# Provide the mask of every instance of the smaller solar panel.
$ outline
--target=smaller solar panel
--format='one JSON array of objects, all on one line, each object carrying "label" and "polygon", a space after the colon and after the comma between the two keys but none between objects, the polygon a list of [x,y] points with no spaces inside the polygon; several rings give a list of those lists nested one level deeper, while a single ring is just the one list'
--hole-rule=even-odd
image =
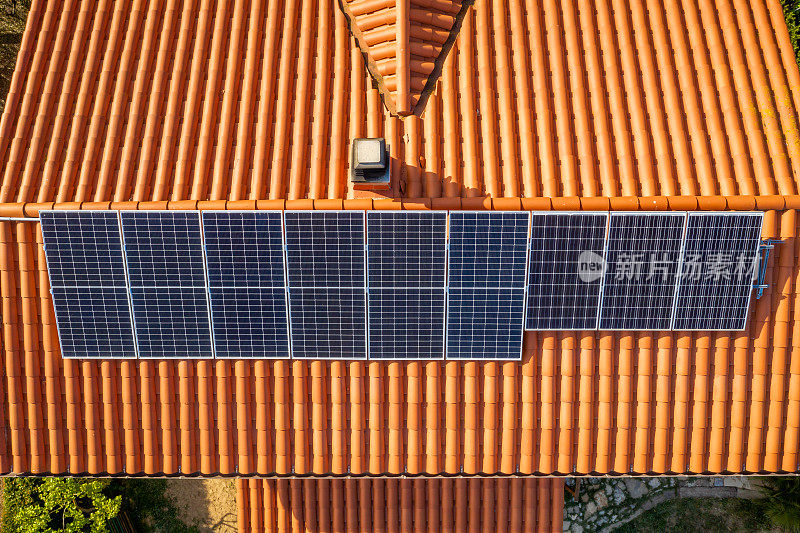
[{"label": "smaller solar panel", "polygon": [[209,283],[210,287],[245,287],[285,287],[283,251],[282,213],[278,211],[207,211],[202,214]]},{"label": "smaller solar panel", "polygon": [[213,357],[206,291],[204,287],[195,288],[189,287],[131,287],[131,293],[139,354],[140,358],[208,358]]},{"label": "smaller solar panel", "polygon": [[597,328],[598,307],[603,277],[603,257],[606,239],[608,213],[532,213],[531,218],[531,228],[528,275],[526,329],[531,330],[592,330]]},{"label": "smaller solar panel", "polygon": [[601,303],[599,330],[665,330],[670,329],[679,261],[681,256],[686,213],[612,213],[610,217],[604,281]]},{"label": "smaller solar panel", "polygon": [[444,287],[446,282],[446,265],[447,213],[431,211],[368,211],[367,216],[367,231],[369,287]]},{"label": "smaller solar panel", "polygon": [[245,287],[229,288],[211,287],[210,293],[215,352],[217,358],[286,358],[290,357],[287,323],[286,297],[284,288]]},{"label": "smaller solar panel", "polygon": [[62,358],[135,358],[137,354],[134,340],[132,319],[126,284],[125,268],[118,216],[116,212],[106,211],[41,211],[40,217],[56,321]]},{"label": "smaller solar panel", "polygon": [[441,288],[369,289],[369,359],[412,360],[443,359],[444,352],[445,309],[445,289]]},{"label": "smaller solar panel", "polygon": [[675,306],[675,315],[672,330],[743,330],[746,325],[760,241],[763,213],[689,213],[681,272]]},{"label": "smaller solar panel", "polygon": [[293,358],[335,359],[366,359],[365,293],[364,288],[290,288],[291,336]]},{"label": "smaller solar panel", "polygon": [[365,255],[364,248],[365,236],[364,211],[288,211],[284,213],[288,279],[290,287],[365,287]]},{"label": "smaller solar panel", "polygon": [[127,291],[124,287],[52,287],[52,293],[62,357],[67,358],[136,358],[136,351]]},{"label": "smaller solar panel", "polygon": [[51,286],[61,287],[68,286],[104,286],[125,287],[126,281],[118,216],[116,211],[41,211],[40,217]]},{"label": "smaller solar panel", "polygon": [[200,220],[199,212],[166,211],[122,211],[121,218],[131,287],[154,286],[205,286],[205,278]]},{"label": "smaller solar panel", "polygon": [[529,212],[504,212],[500,211],[470,212],[450,212],[449,237],[448,283],[450,287],[524,287],[527,252]]},{"label": "smaller solar panel", "polygon": [[498,288],[475,288],[463,289],[450,287],[449,291],[447,329],[447,358],[466,360],[520,360],[522,353],[522,341],[524,306],[524,289]]}]

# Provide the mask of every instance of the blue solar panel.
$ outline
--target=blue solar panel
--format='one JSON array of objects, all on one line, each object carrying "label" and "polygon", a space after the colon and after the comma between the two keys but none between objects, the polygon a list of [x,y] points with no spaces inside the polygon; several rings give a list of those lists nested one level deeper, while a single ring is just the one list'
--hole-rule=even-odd
[{"label": "blue solar panel", "polygon": [[163,211],[122,211],[121,216],[130,283],[131,286],[205,286],[205,281],[202,242],[199,212]]},{"label": "blue solar panel", "polygon": [[230,287],[245,286],[268,287],[285,287],[283,252],[282,215],[281,211],[207,211],[202,214],[209,283],[210,287]]},{"label": "blue solar panel", "polygon": [[363,286],[359,288],[290,288],[291,334],[293,358],[336,359],[366,359],[365,295]]},{"label": "blue solar panel", "polygon": [[592,330],[597,328],[598,308],[603,275],[602,267],[608,217],[608,213],[532,213],[527,298],[526,330]]},{"label": "blue solar panel", "polygon": [[444,287],[446,283],[446,246],[447,212],[403,211],[368,211],[367,216],[368,273],[368,284],[370,288],[377,287]]},{"label": "blue solar panel", "polygon": [[665,330],[670,329],[679,262],[681,256],[686,213],[612,213],[610,217],[606,264],[601,304],[599,329],[626,330]]},{"label": "blue solar panel", "polygon": [[137,343],[140,358],[204,358],[213,357],[200,220],[199,212],[130,211],[121,213],[123,236],[127,261]]},{"label": "blue solar panel", "polygon": [[283,254],[282,214],[278,211],[220,212],[203,212],[203,227],[209,285],[210,304],[216,358],[286,358],[290,357]]},{"label": "blue solar panel", "polygon": [[366,358],[366,343],[365,230],[364,211],[286,211],[284,216],[292,353],[293,358],[342,359]]},{"label": "blue solar panel", "polygon": [[444,355],[447,212],[387,211],[368,211],[367,215],[369,350],[369,359],[442,359]]},{"label": "blue solar panel", "polygon": [[525,281],[529,212],[516,212],[488,211],[486,212],[451,212],[449,232],[449,286],[454,287],[479,287],[483,286],[506,287],[524,287]]},{"label": "blue solar panel", "polygon": [[125,267],[117,212],[107,211],[41,211],[40,216],[56,322],[58,330],[62,358],[136,358],[136,350],[133,334],[133,327],[126,285]]},{"label": "blue solar panel", "polygon": [[364,242],[365,236],[364,213],[360,211],[288,211],[284,213],[288,279],[290,287],[345,287],[364,286]]},{"label": "blue solar panel", "polygon": [[682,265],[675,307],[673,330],[743,330],[746,324],[759,248],[763,213],[689,213]]},{"label": "blue solar panel", "polygon": [[135,321],[137,342],[140,358],[209,358],[213,356],[209,323],[206,291],[205,287],[131,287],[131,294]]},{"label": "blue solar panel", "polygon": [[125,270],[117,211],[41,211],[40,216],[51,286],[93,286],[126,287]]},{"label": "blue solar panel", "polygon": [[127,291],[125,287],[52,287],[52,293],[62,357],[69,358],[136,358],[136,353]]},{"label": "blue solar panel", "polygon": [[450,212],[449,235],[447,337],[447,359],[495,359],[516,360],[521,359],[526,273],[529,212]]},{"label": "blue solar panel", "polygon": [[449,291],[447,337],[447,359],[506,360],[517,360],[521,359],[524,306],[524,293],[523,289],[499,288],[478,288],[460,289],[451,287]]},{"label": "blue solar panel", "polygon": [[210,292],[216,358],[289,358],[289,343],[287,321],[286,296],[284,288],[243,288],[219,288],[211,287]]}]

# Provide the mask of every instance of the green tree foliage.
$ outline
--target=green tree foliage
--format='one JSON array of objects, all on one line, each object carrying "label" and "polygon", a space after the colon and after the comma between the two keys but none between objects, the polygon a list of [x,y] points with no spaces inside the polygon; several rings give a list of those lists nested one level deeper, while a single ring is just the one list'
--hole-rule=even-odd
[{"label": "green tree foliage", "polygon": [[800,0],[781,0],[781,2],[790,38],[798,64],[800,64]]},{"label": "green tree foliage", "polygon": [[762,491],[765,497],[762,501],[764,512],[773,524],[785,531],[792,532],[800,532],[800,478],[793,476],[771,476],[762,478]]},{"label": "green tree foliage", "polygon": [[121,505],[121,496],[109,497],[104,491],[110,484],[110,480],[65,478],[8,478],[4,485],[4,515],[2,521],[2,533],[99,533],[108,531],[108,522],[119,513]]}]

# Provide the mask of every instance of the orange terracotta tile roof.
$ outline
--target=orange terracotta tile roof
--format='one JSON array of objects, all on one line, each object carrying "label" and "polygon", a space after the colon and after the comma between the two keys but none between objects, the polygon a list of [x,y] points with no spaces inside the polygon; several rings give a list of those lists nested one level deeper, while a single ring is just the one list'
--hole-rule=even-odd
[{"label": "orange terracotta tile roof", "polygon": [[562,531],[564,488],[564,480],[548,478],[525,478],[443,479],[426,478],[422,479],[347,479],[237,480],[238,532],[243,533],[294,531],[495,531],[551,533]]},{"label": "orange terracotta tile roof", "polygon": [[[778,0],[564,1],[480,0],[468,5],[427,100],[420,99],[409,116],[394,115],[382,101],[381,91],[349,26],[338,2],[167,0],[166,5],[138,0],[34,0],[0,128],[0,215],[34,215],[41,206],[97,208],[372,208],[405,207],[567,209],[758,209],[767,211],[763,236],[783,238],[768,268],[769,291],[755,305],[746,333],[564,332],[526,333],[522,363],[232,361],[73,361],[60,358],[40,231],[35,224],[0,222],[0,302],[2,315],[0,402],[0,472],[147,474],[498,474],[798,471],[800,427],[800,309],[797,234],[800,80]],[[348,182],[348,149],[351,138],[385,135],[390,145],[395,186],[390,195],[414,201],[359,200]]]}]

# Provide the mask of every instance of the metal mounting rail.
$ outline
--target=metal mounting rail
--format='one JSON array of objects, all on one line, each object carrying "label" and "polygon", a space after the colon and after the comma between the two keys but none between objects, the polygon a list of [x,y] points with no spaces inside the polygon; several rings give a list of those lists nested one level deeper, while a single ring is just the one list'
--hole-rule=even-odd
[{"label": "metal mounting rail", "polygon": [[768,261],[771,252],[774,248],[776,244],[781,244],[785,241],[771,238],[761,242],[758,253],[760,258],[756,284],[753,286],[757,291],[756,299],[760,299],[762,297],[764,290],[770,286],[765,282]]},{"label": "metal mounting rail", "polygon": [[40,222],[40,218],[26,217],[0,217],[0,222]]}]

